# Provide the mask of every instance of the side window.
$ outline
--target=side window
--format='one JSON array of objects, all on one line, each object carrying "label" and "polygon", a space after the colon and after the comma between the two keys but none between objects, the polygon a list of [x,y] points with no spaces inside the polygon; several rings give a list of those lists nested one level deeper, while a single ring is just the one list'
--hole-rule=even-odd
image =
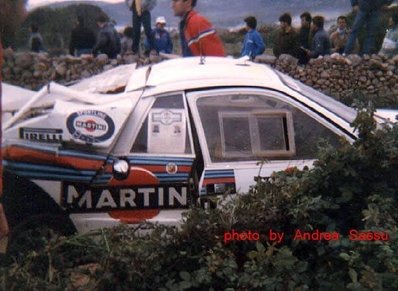
[{"label": "side window", "polygon": [[132,147],[131,152],[138,153],[167,154],[192,154],[188,128],[188,120],[187,111],[185,108],[182,95],[172,95],[174,96],[158,97],[154,103],[147,116]]},{"label": "side window", "polygon": [[248,160],[271,159],[310,159],[315,157],[318,141],[324,139],[334,146],[339,145],[339,136],[297,108],[271,97],[255,95],[247,95],[238,94],[221,96],[203,97],[197,100],[197,106],[204,131],[212,162],[244,161]]}]

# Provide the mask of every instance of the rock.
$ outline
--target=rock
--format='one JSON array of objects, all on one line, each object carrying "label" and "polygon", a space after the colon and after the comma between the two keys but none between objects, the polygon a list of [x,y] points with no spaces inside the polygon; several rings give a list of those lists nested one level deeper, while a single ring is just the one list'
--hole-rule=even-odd
[{"label": "rock", "polygon": [[398,55],[395,55],[392,59],[392,60],[396,65],[398,62]]},{"label": "rock", "polygon": [[4,49],[3,54],[4,59],[5,61],[12,60],[14,57],[14,51],[10,48],[6,48],[8,49]]},{"label": "rock", "polygon": [[56,65],[55,70],[58,75],[62,77],[64,77],[65,76],[67,72],[67,68],[65,64],[58,64],[60,65]]},{"label": "rock", "polygon": [[275,56],[267,55],[268,54],[264,54],[256,57],[254,61],[257,63],[261,63],[270,65],[274,65],[277,59]]},{"label": "rock", "polygon": [[33,65],[34,61],[32,54],[28,53],[19,53],[15,55],[15,65],[21,68],[22,69],[27,69],[29,68]]},{"label": "rock", "polygon": [[383,68],[383,64],[378,60],[374,59],[370,59],[369,64],[370,64],[370,68],[375,69],[381,69]]},{"label": "rock", "polygon": [[139,59],[138,55],[128,54],[126,55],[124,55],[123,58],[124,63],[128,64],[137,63]]},{"label": "rock", "polygon": [[96,57],[96,61],[101,65],[104,65],[108,63],[108,56],[105,54],[101,54]]},{"label": "rock", "polygon": [[279,56],[278,61],[285,62],[291,65],[297,65],[298,63],[298,59],[290,55],[286,54],[283,54]]},{"label": "rock", "polygon": [[321,78],[328,79],[330,78],[330,74],[326,71],[323,71],[320,76]]}]

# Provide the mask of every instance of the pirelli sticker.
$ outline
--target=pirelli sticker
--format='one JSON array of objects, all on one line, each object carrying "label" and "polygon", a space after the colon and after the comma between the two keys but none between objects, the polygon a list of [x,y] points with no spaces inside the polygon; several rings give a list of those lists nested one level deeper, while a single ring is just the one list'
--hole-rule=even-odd
[{"label": "pirelli sticker", "polygon": [[21,139],[28,140],[34,142],[56,143],[61,143],[62,141],[63,130],[62,129],[46,128],[39,128],[21,127],[23,128],[19,128],[19,138]]},{"label": "pirelli sticker", "polygon": [[189,204],[188,201],[188,187],[184,185],[140,187],[123,188],[111,187],[90,187],[90,188],[79,185],[64,184],[62,194],[62,206],[70,212],[80,213],[83,212],[100,212],[112,210],[155,209],[166,209],[187,208]]}]

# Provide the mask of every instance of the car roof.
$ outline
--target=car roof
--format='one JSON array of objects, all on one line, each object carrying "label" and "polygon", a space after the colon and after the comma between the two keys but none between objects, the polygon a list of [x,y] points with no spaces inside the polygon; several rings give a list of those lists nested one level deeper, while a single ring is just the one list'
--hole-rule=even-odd
[{"label": "car roof", "polygon": [[138,90],[145,88],[150,89],[151,94],[170,91],[187,90],[197,88],[232,86],[250,86],[269,87],[279,89],[285,87],[276,73],[268,66],[251,62],[244,58],[238,59],[214,57],[207,57],[202,59],[199,57],[190,57],[170,60],[151,66],[143,67],[134,71],[126,87],[126,92]]},{"label": "car roof", "polygon": [[356,111],[340,102],[293,79],[287,75],[281,73],[272,68],[267,65],[250,62],[247,57],[238,59],[214,57],[207,57],[203,59],[199,57],[190,57],[170,60],[151,66],[141,67],[133,72],[126,87],[126,92],[131,92],[139,90],[144,90],[142,97],[172,92],[198,89],[220,87],[256,87],[267,88],[283,92],[298,99],[305,104],[314,103],[321,107],[326,108],[331,112],[350,124],[356,117]]}]

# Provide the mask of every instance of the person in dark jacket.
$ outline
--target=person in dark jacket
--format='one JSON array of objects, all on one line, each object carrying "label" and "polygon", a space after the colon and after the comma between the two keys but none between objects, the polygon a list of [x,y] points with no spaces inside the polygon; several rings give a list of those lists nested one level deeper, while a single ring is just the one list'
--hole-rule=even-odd
[{"label": "person in dark jacket", "polygon": [[286,13],[280,16],[279,20],[280,24],[280,30],[277,37],[273,50],[274,55],[277,57],[282,54],[288,54],[298,58],[299,45],[298,40],[298,36],[296,32],[291,25],[292,19],[290,14]]},{"label": "person in dark jacket", "polygon": [[46,50],[43,43],[43,39],[40,33],[39,34],[39,29],[37,25],[33,23],[32,23],[30,27],[30,30],[31,34],[29,40],[29,47],[32,52],[36,52],[37,53],[41,52],[45,52]]},{"label": "person in dark jacket", "polygon": [[383,6],[390,5],[394,0],[351,0],[351,4],[356,15],[353,26],[344,51],[345,54],[349,54],[353,51],[358,34],[361,28],[365,25],[366,27],[366,36],[363,47],[362,54],[370,54],[374,52],[374,39],[380,16],[380,11]]},{"label": "person in dark jacket", "polygon": [[94,33],[92,30],[85,26],[84,22],[84,18],[81,16],[77,16],[77,26],[72,30],[71,34],[71,38],[69,47],[69,51],[71,55],[78,57],[84,54],[91,54],[91,52],[96,43],[96,38]]},{"label": "person in dark jacket", "polygon": [[262,54],[263,53],[265,49],[265,45],[262,37],[260,34],[256,29],[257,25],[257,21],[255,17],[251,16],[248,17],[244,19],[244,20],[246,24],[246,30],[247,32],[244,39],[243,46],[241,52],[241,56],[248,56],[252,59],[253,59],[257,56]]},{"label": "person in dark jacket", "polygon": [[306,50],[309,58],[316,58],[320,56],[324,56],[325,55],[330,54],[330,44],[329,37],[327,33],[324,29],[324,17],[320,16],[315,16],[312,21],[311,29],[314,34],[312,41],[312,43],[311,50]]},{"label": "person in dark jacket", "polygon": [[100,53],[107,54],[109,58],[115,58],[120,51],[121,46],[119,34],[117,32],[112,23],[107,21],[107,17],[104,15],[100,15],[97,19],[97,24],[100,29],[97,42],[93,50],[93,54],[96,55],[100,52]]},{"label": "person in dark jacket", "polygon": [[[155,43],[155,48],[158,53],[162,53],[171,54],[173,49],[173,44],[169,33],[165,28],[166,24],[166,20],[164,16],[159,16],[156,20],[156,26],[152,33]],[[147,38],[145,41],[145,48],[147,51],[150,50],[150,46]]]},{"label": "person in dark jacket", "polygon": [[301,22],[301,27],[299,33],[299,43],[300,47],[302,47],[306,49],[310,49],[311,37],[311,27],[312,17],[310,13],[309,12],[305,12],[300,15]]},{"label": "person in dark jacket", "polygon": [[123,34],[121,41],[121,54],[124,55],[132,52],[133,37],[134,31],[132,27],[130,26],[128,26],[124,29]]}]

